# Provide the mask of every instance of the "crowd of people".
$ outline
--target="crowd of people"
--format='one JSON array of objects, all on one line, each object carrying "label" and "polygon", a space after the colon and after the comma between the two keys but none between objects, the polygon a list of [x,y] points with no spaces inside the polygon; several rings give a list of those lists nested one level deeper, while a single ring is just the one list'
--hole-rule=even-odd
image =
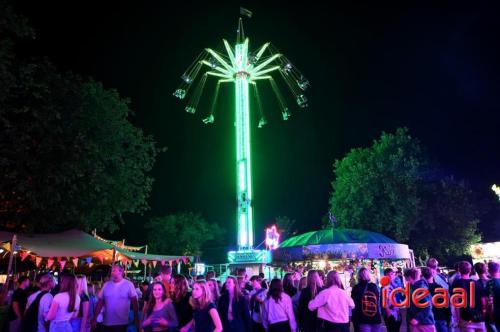
[{"label": "crowd of people", "polygon": [[[275,278],[268,282],[262,274],[249,277],[245,269],[238,269],[235,276],[228,276],[223,283],[217,280],[213,271],[189,281],[184,275],[172,275],[172,268],[164,265],[152,283],[144,282],[139,286],[125,278],[123,268],[119,265],[112,266],[109,280],[97,291],[93,284],[88,285],[86,277],[63,273],[57,285],[51,274],[43,274],[37,280],[37,288],[29,295],[30,281],[24,277],[19,278],[18,287],[12,296],[7,329],[11,332],[37,331],[64,332],[124,332],[128,331],[163,332],[265,332],[310,332],[323,331],[346,332],[352,329],[356,332],[381,332],[384,325],[388,332],[400,332],[404,320],[406,329],[413,332],[473,332],[477,331],[500,332],[500,266],[496,262],[471,264],[465,261],[457,264],[456,273],[447,276],[440,272],[437,260],[429,259],[426,267],[406,269],[402,274],[391,268],[385,268],[382,285],[372,282],[370,270],[362,266],[357,272],[356,283],[348,294],[337,271],[309,270],[305,276],[302,270],[286,273],[283,278]],[[458,306],[450,296],[458,289],[463,289],[469,301]],[[440,295],[438,300],[432,300],[436,294]],[[417,305],[426,302],[428,306]]]}]

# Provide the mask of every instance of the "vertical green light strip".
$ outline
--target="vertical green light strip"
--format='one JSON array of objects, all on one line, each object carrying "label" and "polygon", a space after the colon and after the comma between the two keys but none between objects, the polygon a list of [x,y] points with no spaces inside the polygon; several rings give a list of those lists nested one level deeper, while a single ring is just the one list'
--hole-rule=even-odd
[{"label": "vertical green light strip", "polygon": [[237,68],[235,80],[236,122],[237,167],[237,186],[238,208],[237,214],[238,228],[238,245],[240,249],[247,249],[253,247],[252,197],[251,161],[250,144],[250,128],[248,74],[245,70],[247,65],[247,50],[248,40],[244,43],[235,46],[235,63]]}]

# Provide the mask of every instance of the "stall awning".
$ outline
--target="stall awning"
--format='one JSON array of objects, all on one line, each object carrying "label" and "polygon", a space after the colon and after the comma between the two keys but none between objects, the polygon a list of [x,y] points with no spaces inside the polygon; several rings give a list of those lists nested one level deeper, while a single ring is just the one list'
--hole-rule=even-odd
[{"label": "stall awning", "polygon": [[356,229],[328,229],[309,232],[292,237],[284,241],[280,244],[280,248],[310,245],[326,244],[330,244],[334,243],[338,244],[345,243],[396,243],[395,241],[382,234],[374,232]]},{"label": "stall awning", "polygon": [[411,257],[407,244],[400,244],[382,234],[369,231],[353,229],[330,229],[310,232],[295,236],[283,242],[278,249],[272,251],[272,256],[273,262],[286,262],[303,260],[332,259],[410,259]]}]

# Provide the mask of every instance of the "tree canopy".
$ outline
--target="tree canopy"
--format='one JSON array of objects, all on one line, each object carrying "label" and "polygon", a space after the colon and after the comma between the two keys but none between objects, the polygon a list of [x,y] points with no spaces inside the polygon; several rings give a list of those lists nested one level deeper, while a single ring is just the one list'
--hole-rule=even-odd
[{"label": "tree canopy", "polygon": [[380,139],[374,141],[372,147],[352,149],[343,159],[335,161],[334,167],[335,179],[332,183],[333,191],[330,198],[330,208],[340,227],[358,228],[382,233],[400,242],[407,243],[422,257],[430,255],[441,257],[448,255],[460,255],[466,252],[468,245],[480,240],[477,232],[478,214],[474,206],[474,197],[465,182],[454,181],[452,177],[429,175],[437,173],[424,152],[419,141],[411,136],[406,128],[398,128],[394,134],[382,133]]},{"label": "tree canopy", "polygon": [[146,174],[153,166],[157,154],[160,150],[151,136],[146,135],[129,121],[131,113],[128,100],[121,97],[117,91],[109,89],[91,79],[83,79],[76,74],[61,72],[45,59],[14,56],[13,44],[16,38],[30,35],[31,31],[22,19],[15,15],[10,8],[1,2],[0,36],[5,37],[0,43],[0,168],[0,226],[25,231],[55,231],[76,227],[82,229],[114,230],[123,213],[142,212],[148,208],[147,198],[151,190],[153,179]]},{"label": "tree canopy", "polygon": [[220,238],[224,235],[224,231],[218,224],[207,222],[199,213],[189,212],[181,212],[183,213],[172,214],[151,219],[146,225],[148,242],[152,251],[164,254],[173,255],[189,255],[200,256],[204,245],[208,242]]}]

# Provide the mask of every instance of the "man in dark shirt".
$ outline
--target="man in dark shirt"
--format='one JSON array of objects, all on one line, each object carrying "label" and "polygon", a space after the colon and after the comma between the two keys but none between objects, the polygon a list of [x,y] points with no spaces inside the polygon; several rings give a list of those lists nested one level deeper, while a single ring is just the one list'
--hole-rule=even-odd
[{"label": "man in dark shirt", "polygon": [[[467,305],[463,308],[459,308],[453,307],[452,310],[458,311],[456,316],[458,317],[458,323],[460,330],[477,331],[486,331],[483,309],[486,309],[486,302],[485,291],[481,283],[477,282],[474,280],[470,279],[470,275],[472,268],[471,264],[467,261],[463,261],[458,264],[458,270],[461,276],[461,279],[455,279],[452,284],[450,294],[453,294],[453,290],[457,288],[461,288],[465,290],[467,294]],[[470,292],[472,282],[474,285],[474,295]],[[471,295],[474,296],[474,307],[471,306]]]},{"label": "man in dark shirt", "polygon": [[[438,332],[449,332],[449,323],[451,315],[451,311],[449,306],[444,308],[438,308],[433,305],[432,309],[434,317],[436,330]],[[433,297],[436,293],[436,289],[440,288],[442,289],[441,285],[435,282],[434,276],[432,270],[425,266],[422,270],[422,276],[428,283],[429,291]],[[439,304],[442,304],[444,300],[440,300]]]},{"label": "man in dark shirt", "polygon": [[495,262],[490,262],[488,265],[488,272],[491,278],[488,282],[486,291],[488,298],[488,300],[493,302],[493,316],[495,320],[495,323],[497,331],[500,331],[500,264]]},{"label": "man in dark shirt", "polygon": [[10,306],[9,313],[9,332],[19,332],[20,328],[21,321],[25,311],[28,296],[27,289],[30,284],[29,278],[25,276],[21,276],[18,280],[18,288],[14,292],[12,298],[12,302]]}]

